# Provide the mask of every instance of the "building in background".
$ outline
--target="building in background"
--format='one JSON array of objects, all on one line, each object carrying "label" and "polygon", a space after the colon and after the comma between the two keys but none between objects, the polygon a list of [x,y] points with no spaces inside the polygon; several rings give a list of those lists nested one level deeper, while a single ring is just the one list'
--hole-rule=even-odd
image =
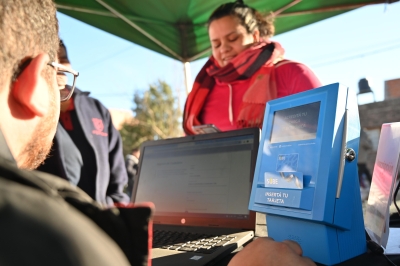
[{"label": "building in background", "polygon": [[396,79],[385,81],[385,97],[384,101],[370,103],[359,106],[360,121],[361,127],[365,134],[362,133],[360,138],[359,163],[365,163],[369,171],[373,174],[373,170],[379,141],[381,127],[383,123],[400,122],[400,78]]},{"label": "building in background", "polygon": [[132,111],[128,110],[114,109],[109,109],[110,115],[111,113],[112,122],[115,128],[119,131],[122,127],[123,124],[133,119],[133,116]]}]

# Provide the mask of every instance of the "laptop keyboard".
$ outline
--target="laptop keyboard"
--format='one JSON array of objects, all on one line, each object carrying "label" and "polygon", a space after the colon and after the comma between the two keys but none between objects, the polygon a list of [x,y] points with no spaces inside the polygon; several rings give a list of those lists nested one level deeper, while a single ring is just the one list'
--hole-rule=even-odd
[{"label": "laptop keyboard", "polygon": [[221,247],[234,242],[235,236],[231,235],[224,235],[216,236],[203,234],[183,232],[169,231],[155,230],[153,233],[153,247],[158,248],[181,251],[192,252],[196,252],[201,253],[208,254],[212,253]]}]

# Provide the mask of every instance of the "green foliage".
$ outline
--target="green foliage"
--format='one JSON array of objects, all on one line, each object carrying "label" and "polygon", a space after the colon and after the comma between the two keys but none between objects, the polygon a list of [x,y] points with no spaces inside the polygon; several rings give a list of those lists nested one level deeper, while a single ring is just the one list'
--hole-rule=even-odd
[{"label": "green foliage", "polygon": [[125,123],[121,128],[120,132],[123,142],[124,154],[128,154],[134,148],[139,146],[143,141],[169,138],[182,136],[183,132],[181,128],[181,112],[177,98],[173,96],[171,88],[166,82],[158,80],[158,82],[150,86],[149,90],[142,92],[136,92],[133,99],[134,105],[133,111],[135,116],[132,120]]}]

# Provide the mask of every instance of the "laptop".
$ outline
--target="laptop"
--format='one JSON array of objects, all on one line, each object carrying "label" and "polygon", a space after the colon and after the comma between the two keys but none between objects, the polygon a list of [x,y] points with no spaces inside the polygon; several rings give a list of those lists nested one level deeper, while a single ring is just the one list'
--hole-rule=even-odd
[{"label": "laptop", "polygon": [[206,134],[146,142],[141,145],[141,154],[138,174],[135,181],[132,196],[132,202],[138,203],[152,201],[155,205],[155,212],[153,218],[153,237],[152,262],[153,266],[184,265],[212,265],[253,238],[255,230],[255,212],[248,211],[248,205],[259,143],[260,131],[257,127],[232,131]]}]

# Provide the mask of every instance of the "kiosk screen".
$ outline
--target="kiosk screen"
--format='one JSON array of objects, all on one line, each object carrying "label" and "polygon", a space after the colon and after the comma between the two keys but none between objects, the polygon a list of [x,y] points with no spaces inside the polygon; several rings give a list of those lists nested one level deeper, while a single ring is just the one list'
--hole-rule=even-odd
[{"label": "kiosk screen", "polygon": [[316,138],[320,108],[320,102],[316,102],[314,103],[308,104],[286,109],[274,112],[273,124],[272,129],[271,138],[270,142],[273,143],[304,140],[312,139]]}]

